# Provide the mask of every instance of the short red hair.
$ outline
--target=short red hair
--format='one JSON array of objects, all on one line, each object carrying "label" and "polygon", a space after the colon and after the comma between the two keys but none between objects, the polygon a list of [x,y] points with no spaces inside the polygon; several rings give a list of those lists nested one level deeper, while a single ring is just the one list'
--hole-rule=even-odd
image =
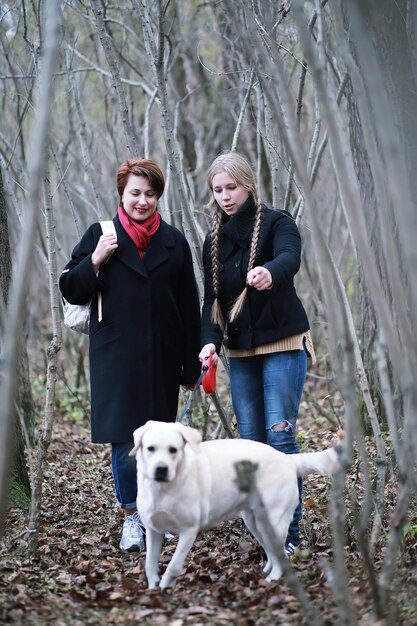
[{"label": "short red hair", "polygon": [[124,190],[126,186],[129,175],[131,174],[139,176],[144,176],[148,181],[151,187],[159,199],[162,195],[164,190],[165,182],[164,176],[161,170],[154,160],[137,157],[139,158],[128,159],[120,165],[117,171],[117,188],[120,200],[121,201]]}]

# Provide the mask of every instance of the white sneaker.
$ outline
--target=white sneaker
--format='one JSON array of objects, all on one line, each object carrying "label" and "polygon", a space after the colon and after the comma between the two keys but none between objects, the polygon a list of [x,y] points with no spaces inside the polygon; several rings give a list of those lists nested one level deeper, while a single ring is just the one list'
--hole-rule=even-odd
[{"label": "white sneaker", "polygon": [[123,526],[122,535],[120,542],[120,549],[128,551],[143,551],[145,548],[145,529],[137,512],[134,513],[125,517]]},{"label": "white sneaker", "polygon": [[291,542],[287,542],[285,545],[285,553],[287,557],[287,558],[291,559],[298,551],[298,546],[296,546],[292,543]]}]

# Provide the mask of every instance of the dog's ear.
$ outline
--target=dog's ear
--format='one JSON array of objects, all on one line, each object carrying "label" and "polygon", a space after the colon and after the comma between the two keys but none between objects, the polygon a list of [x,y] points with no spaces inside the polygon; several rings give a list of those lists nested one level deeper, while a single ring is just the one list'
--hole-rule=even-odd
[{"label": "dog's ear", "polygon": [[200,448],[200,445],[202,441],[202,436],[198,430],[184,425],[180,423],[176,423],[176,426],[181,435],[184,439],[190,446],[195,452],[199,452]]},{"label": "dog's ear", "polygon": [[135,456],[135,455],[141,446],[144,433],[151,425],[156,423],[158,423],[152,420],[148,420],[145,424],[134,431],[133,436],[134,441],[134,445],[133,449],[129,452],[129,456]]},{"label": "dog's ear", "polygon": [[135,455],[140,447],[144,429],[144,425],[134,431],[133,435],[134,441],[134,446],[130,452],[129,451],[129,456],[135,456]]},{"label": "dog's ear", "polygon": [[148,421],[142,426],[135,430],[133,434],[134,444],[134,445],[133,449],[129,452],[129,456],[135,456],[135,455],[141,446],[143,436],[148,427],[149,427],[150,421]]}]

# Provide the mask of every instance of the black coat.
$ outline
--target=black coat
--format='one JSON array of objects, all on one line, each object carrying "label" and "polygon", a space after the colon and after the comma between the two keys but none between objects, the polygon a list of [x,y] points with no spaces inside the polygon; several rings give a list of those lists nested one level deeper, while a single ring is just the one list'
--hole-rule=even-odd
[{"label": "black coat", "polygon": [[[270,270],[273,280],[273,290],[259,291],[249,286],[243,309],[233,323],[227,323],[227,339],[229,349],[249,349],[310,330],[306,313],[296,293],[293,280],[300,267],[301,243],[299,232],[294,220],[287,212],[270,209],[262,204],[262,216],[260,236],[255,266],[262,266]],[[254,199],[250,196],[235,215],[230,218],[226,218],[220,229],[219,252],[220,286],[219,299],[223,315],[226,321],[231,308],[246,284],[250,247],[256,209]],[[214,298],[210,252],[210,233],[204,243],[203,256],[205,279],[205,291],[202,318],[202,344],[215,343],[218,352],[223,339],[223,334],[219,326],[211,321],[211,309]]]},{"label": "black coat", "polygon": [[[116,216],[113,221],[117,232],[118,247],[96,277],[91,262],[91,256],[101,235],[101,229],[98,223],[91,225],[74,249],[70,260],[60,277],[60,290],[68,301],[75,304],[87,303],[93,296],[90,325],[90,365],[92,442],[128,442],[132,440],[133,431],[150,419],[173,422],[177,412],[179,385],[194,384],[199,376],[200,306],[189,245],[180,231],[161,220],[160,227],[152,237],[144,258],[140,259],[135,245]],[[103,320],[98,323],[97,306],[97,294],[102,291]]]}]

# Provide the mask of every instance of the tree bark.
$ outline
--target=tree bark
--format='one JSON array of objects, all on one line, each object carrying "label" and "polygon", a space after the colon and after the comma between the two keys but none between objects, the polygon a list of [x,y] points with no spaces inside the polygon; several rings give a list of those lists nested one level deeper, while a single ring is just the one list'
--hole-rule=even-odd
[{"label": "tree bark", "polygon": [[41,190],[42,177],[47,140],[50,103],[52,98],[52,81],[51,77],[56,57],[59,29],[59,6],[52,0],[47,0],[44,5],[46,18],[45,51],[43,62],[43,70],[40,75],[39,92],[31,142],[31,154],[28,186],[30,192],[26,206],[25,222],[23,226],[16,267],[11,284],[2,334],[2,347],[3,363],[0,379],[0,393],[2,401],[0,405],[0,526],[4,516],[6,496],[8,492],[10,459],[10,450],[13,444],[15,405],[17,383],[18,343],[24,318],[25,306],[25,298],[29,281],[30,270],[33,264],[34,234],[36,227],[36,219]]},{"label": "tree bark", "polygon": [[[12,498],[15,505],[24,504],[24,499],[30,497],[30,482],[25,457],[25,444],[24,431],[26,429],[29,439],[33,439],[34,416],[35,412],[29,377],[29,366],[24,337],[19,337],[18,344],[18,355],[16,399],[14,409],[13,423],[15,424],[14,449],[10,461],[12,465]],[[0,282],[2,305],[7,305],[12,273],[12,263],[10,247],[6,197],[3,184],[3,178],[0,163]]]}]

